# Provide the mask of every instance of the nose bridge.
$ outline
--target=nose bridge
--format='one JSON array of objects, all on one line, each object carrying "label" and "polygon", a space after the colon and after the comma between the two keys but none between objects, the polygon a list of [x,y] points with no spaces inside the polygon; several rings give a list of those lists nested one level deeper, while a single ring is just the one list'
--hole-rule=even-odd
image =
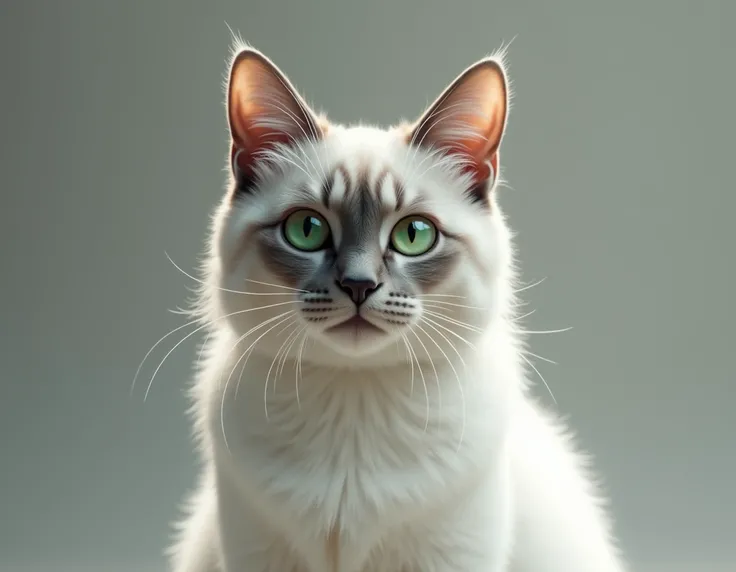
[{"label": "nose bridge", "polygon": [[355,209],[343,216],[343,231],[337,254],[336,267],[339,279],[347,277],[356,279],[377,281],[382,259],[382,254],[377,240],[379,220],[360,209]]},{"label": "nose bridge", "polygon": [[365,248],[364,245],[346,243],[342,242],[337,255],[336,268],[339,279],[348,278],[363,280],[377,281],[380,267],[381,255],[378,248]]}]

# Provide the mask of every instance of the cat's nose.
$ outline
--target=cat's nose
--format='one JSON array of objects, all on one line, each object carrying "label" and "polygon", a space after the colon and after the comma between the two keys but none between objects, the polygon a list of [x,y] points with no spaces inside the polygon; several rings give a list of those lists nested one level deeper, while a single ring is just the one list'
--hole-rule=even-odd
[{"label": "cat's nose", "polygon": [[369,278],[355,278],[347,276],[336,281],[337,286],[343,291],[348,294],[356,305],[362,304],[368,297],[379,289],[382,285]]}]

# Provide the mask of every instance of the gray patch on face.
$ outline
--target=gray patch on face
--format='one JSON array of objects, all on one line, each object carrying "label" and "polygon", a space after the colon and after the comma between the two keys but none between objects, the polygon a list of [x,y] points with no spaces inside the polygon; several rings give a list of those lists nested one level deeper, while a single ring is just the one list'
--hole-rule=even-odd
[{"label": "gray patch on face", "polygon": [[379,282],[383,263],[383,255],[378,239],[381,223],[381,213],[379,204],[371,195],[367,180],[361,179],[348,200],[344,202],[340,210],[340,216],[342,228],[342,235],[337,254],[336,265],[337,279],[346,276],[353,278],[363,278]]},{"label": "gray patch on face", "polygon": [[434,251],[426,256],[418,257],[405,263],[403,271],[411,282],[417,285],[425,292],[432,290],[447,280],[454,270],[459,260],[461,254],[459,248],[448,239],[445,242],[442,251]]},{"label": "gray patch on face", "polygon": [[335,181],[335,175],[334,171],[329,173],[329,174],[321,186],[320,193],[321,201],[325,208],[330,208],[330,200]]},{"label": "gray patch on face", "polygon": [[320,252],[316,255],[312,253],[306,255],[286,245],[281,236],[281,225],[262,230],[258,241],[259,254],[267,269],[281,280],[284,284],[293,288],[301,288],[308,282],[314,280],[315,275],[324,272],[334,264],[334,256],[329,249]]}]

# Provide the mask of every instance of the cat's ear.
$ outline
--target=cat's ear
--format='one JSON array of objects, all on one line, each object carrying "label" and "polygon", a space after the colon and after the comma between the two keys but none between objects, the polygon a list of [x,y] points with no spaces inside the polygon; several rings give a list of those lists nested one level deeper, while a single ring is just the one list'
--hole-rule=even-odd
[{"label": "cat's ear", "polygon": [[412,127],[408,140],[410,145],[416,145],[439,150],[446,154],[456,156],[462,166],[470,172],[477,184],[489,182],[492,186],[498,172],[499,150],[506,123],[508,111],[508,83],[506,74],[501,58],[489,57],[478,62],[468,68],[453,81]]},{"label": "cat's ear", "polygon": [[258,162],[277,144],[296,144],[305,139],[319,140],[323,134],[317,117],[297,92],[288,79],[266,56],[251,48],[241,49],[234,57],[230,69],[227,90],[227,109],[231,143],[231,163],[235,177],[250,179]]}]

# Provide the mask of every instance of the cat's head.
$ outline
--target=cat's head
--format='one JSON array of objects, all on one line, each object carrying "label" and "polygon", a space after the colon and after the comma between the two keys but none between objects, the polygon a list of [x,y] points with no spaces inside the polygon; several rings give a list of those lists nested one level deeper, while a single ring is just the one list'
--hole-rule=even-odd
[{"label": "cat's head", "polygon": [[343,127],[331,123],[311,110],[282,72],[261,53],[246,47],[233,56],[227,87],[227,109],[231,140],[229,160],[230,188],[214,218],[208,294],[216,319],[228,323],[256,351],[271,355],[299,349],[305,361],[383,364],[406,357],[396,350],[397,342],[419,360],[464,346],[504,310],[509,298],[511,251],[509,233],[494,197],[499,173],[499,151],[508,113],[508,84],[501,57],[487,57],[468,68],[455,79],[418,120],[385,130],[366,126]]}]

